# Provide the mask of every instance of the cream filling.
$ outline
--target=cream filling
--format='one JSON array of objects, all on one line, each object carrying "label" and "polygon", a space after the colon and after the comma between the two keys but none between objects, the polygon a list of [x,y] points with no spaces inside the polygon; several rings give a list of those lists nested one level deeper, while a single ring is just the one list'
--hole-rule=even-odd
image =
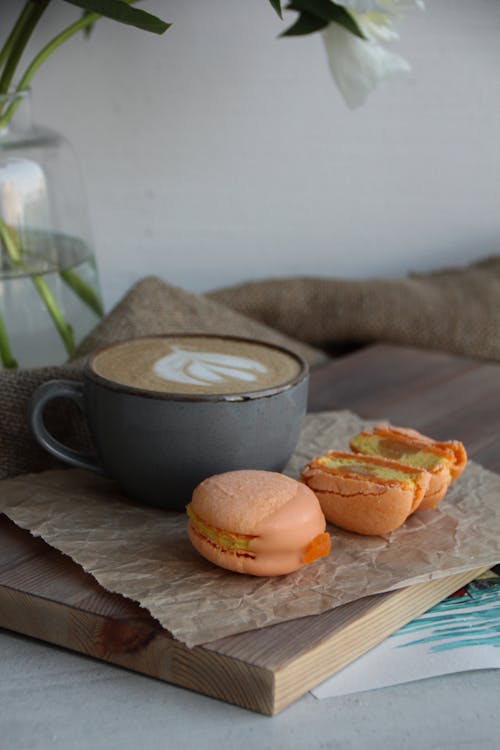
[{"label": "cream filling", "polygon": [[345,468],[351,473],[372,477],[388,481],[394,481],[408,483],[416,483],[420,475],[406,472],[387,466],[383,466],[367,462],[365,465],[360,456],[353,455],[353,457],[335,457],[323,456],[318,459],[318,463],[330,469],[338,469]]},{"label": "cream filling", "polygon": [[408,445],[393,438],[384,438],[377,435],[368,436],[360,435],[351,440],[352,447],[353,446],[364,455],[373,455],[399,461],[408,466],[415,468],[419,468],[431,471],[444,464],[449,466],[449,461],[445,458],[436,454],[421,448]]},{"label": "cream filling", "polygon": [[239,551],[249,553],[249,547],[251,540],[255,537],[232,534],[217,528],[203,522],[200,518],[192,509],[189,504],[186,510],[192,525],[199,534],[223,549],[229,551]]}]

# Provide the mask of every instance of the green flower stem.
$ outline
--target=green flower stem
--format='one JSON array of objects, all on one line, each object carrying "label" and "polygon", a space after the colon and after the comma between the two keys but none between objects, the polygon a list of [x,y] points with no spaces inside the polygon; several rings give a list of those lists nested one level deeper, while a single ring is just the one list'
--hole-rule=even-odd
[{"label": "green flower stem", "polygon": [[18,63],[23,53],[31,35],[35,27],[51,0],[29,0],[22,12],[19,21],[16,25],[17,28],[13,38],[11,38],[6,60],[0,80],[0,93],[6,94],[11,84]]},{"label": "green flower stem", "polygon": [[17,246],[9,228],[1,218],[0,220],[0,237],[5,247],[8,256],[11,262],[17,266],[22,265],[22,256],[20,251]]},{"label": "green flower stem", "polygon": [[77,272],[72,269],[67,269],[60,272],[60,276],[73,290],[78,297],[91,309],[95,312],[98,317],[103,317],[104,313],[100,299],[91,286],[80,277]]},{"label": "green flower stem", "polygon": [[31,4],[28,0],[21,11],[0,52],[0,70],[4,63],[16,40],[18,33],[18,29],[24,24],[29,12]]},{"label": "green flower stem", "polygon": [[[71,327],[65,320],[62,312],[59,307],[42,275],[38,274],[30,274],[31,279],[48,312],[51,317],[69,356],[75,351],[75,344],[73,332]],[[5,247],[8,256],[14,266],[30,273],[29,266],[23,262],[21,253],[13,238],[7,225],[0,218],[0,237]]]},{"label": "green flower stem", "polygon": [[18,363],[12,354],[6,329],[1,314],[0,315],[0,362],[5,369],[14,369],[18,367]]},{"label": "green flower stem", "polygon": [[[89,13],[76,22],[72,24],[51,40],[35,57],[29,65],[19,82],[16,88],[16,92],[21,92],[27,88],[36,72],[46,59],[61,45],[77,33],[92,25],[97,20],[103,16],[97,13]],[[20,103],[20,99],[14,99],[0,118],[0,128],[5,127],[13,115]],[[133,4],[139,0],[123,0],[128,4]]]},{"label": "green flower stem", "polygon": [[63,342],[66,350],[69,355],[73,354],[76,347],[72,328],[65,320],[63,315],[54,298],[47,284],[41,275],[34,275],[32,278],[33,283],[45,305]]}]

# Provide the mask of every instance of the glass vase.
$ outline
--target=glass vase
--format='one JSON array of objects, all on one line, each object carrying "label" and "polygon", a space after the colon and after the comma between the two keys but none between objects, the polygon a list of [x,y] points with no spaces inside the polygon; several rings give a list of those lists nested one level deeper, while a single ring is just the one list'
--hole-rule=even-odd
[{"label": "glass vase", "polygon": [[79,341],[95,326],[102,314],[101,300],[84,193],[78,163],[68,142],[56,132],[33,124],[31,117],[30,94],[25,91],[0,97],[0,366],[4,368],[25,367],[60,364],[72,355]]}]

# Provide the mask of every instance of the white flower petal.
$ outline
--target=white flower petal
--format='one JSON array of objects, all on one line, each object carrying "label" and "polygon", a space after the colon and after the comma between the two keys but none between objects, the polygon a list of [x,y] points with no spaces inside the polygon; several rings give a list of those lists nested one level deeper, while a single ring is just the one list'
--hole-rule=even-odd
[{"label": "white flower petal", "polygon": [[400,56],[385,49],[375,41],[369,40],[363,40],[353,35],[338,24],[332,23],[321,33],[327,53],[331,72],[344,99],[350,108],[360,107],[366,100],[369,93],[385,78],[399,72],[409,72],[411,68],[408,62]]},{"label": "white flower petal", "polygon": [[399,35],[394,28],[391,17],[378,13],[373,13],[357,15],[358,14],[352,14],[362,31],[364,36],[368,39],[381,42],[386,43],[399,39]]},{"label": "white flower petal", "polygon": [[382,3],[375,0],[335,0],[335,3],[342,6],[348,10],[358,13],[366,13],[383,10]]},{"label": "white flower petal", "polygon": [[399,15],[403,11],[411,7],[415,6],[421,9],[425,8],[424,0],[334,0],[337,5],[341,5],[348,10],[358,13],[384,12]]}]

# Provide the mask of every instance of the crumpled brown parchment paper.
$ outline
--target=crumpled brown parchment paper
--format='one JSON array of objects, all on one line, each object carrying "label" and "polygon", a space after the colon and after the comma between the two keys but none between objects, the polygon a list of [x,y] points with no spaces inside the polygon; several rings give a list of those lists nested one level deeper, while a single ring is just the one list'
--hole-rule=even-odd
[{"label": "crumpled brown parchment paper", "polygon": [[[185,516],[139,505],[122,497],[113,481],[79,470],[51,471],[17,477],[0,483],[0,510],[16,523],[71,557],[109,591],[117,592],[140,603],[176,638],[191,647],[233,634],[308,615],[317,614],[362,597],[500,562],[500,477],[471,461],[462,476],[451,488],[437,510],[417,512],[402,527],[386,537],[364,537],[328,527],[333,539],[331,555],[287,576],[271,578],[245,576],[219,569],[200,557],[187,540]],[[285,472],[296,477],[308,459],[331,448],[347,449],[349,437],[368,424],[350,412],[326,412],[306,416],[299,444]]]}]

